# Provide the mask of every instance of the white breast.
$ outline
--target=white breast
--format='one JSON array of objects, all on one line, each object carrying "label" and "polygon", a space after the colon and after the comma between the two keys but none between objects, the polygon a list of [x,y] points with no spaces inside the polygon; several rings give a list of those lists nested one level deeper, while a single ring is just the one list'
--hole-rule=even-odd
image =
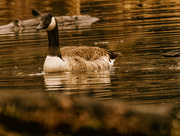
[{"label": "white breast", "polygon": [[64,61],[58,57],[54,56],[47,56],[45,61],[44,64],[44,72],[54,72],[65,71],[69,71],[70,69],[69,64],[65,61]]}]

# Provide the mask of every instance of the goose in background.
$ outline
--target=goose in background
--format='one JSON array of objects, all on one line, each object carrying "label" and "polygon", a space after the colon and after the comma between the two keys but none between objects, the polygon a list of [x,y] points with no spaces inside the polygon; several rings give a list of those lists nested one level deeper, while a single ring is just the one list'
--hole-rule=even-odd
[{"label": "goose in background", "polygon": [[20,20],[15,19],[13,23],[14,26],[13,26],[10,28],[12,32],[18,33],[23,31],[24,30],[24,26],[18,21]]},{"label": "goose in background", "polygon": [[79,46],[81,47],[72,46],[64,47],[60,49],[58,35],[58,27],[57,22],[55,17],[50,14],[43,14],[40,19],[40,23],[36,29],[38,30],[42,29],[46,29],[48,36],[49,44],[48,53],[44,63],[44,68],[43,68],[45,73],[51,72],[68,71],[93,71],[109,69],[112,67],[114,62],[116,58],[116,55],[112,52],[102,48],[97,47]]}]

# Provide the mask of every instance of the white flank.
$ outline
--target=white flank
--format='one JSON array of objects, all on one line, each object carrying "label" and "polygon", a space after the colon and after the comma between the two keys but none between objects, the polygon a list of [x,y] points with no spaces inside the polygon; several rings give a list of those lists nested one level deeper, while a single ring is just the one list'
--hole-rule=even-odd
[{"label": "white flank", "polygon": [[50,25],[49,25],[47,29],[46,27],[46,31],[50,31],[54,29],[56,25],[56,22],[54,17],[52,17]]}]

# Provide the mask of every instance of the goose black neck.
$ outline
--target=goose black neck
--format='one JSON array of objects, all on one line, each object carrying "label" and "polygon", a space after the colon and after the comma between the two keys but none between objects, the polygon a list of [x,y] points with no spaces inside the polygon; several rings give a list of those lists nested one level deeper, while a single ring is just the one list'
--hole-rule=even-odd
[{"label": "goose black neck", "polygon": [[54,29],[50,31],[47,31],[48,35],[49,44],[48,55],[53,56],[57,56],[61,58],[62,59],[60,51],[59,41],[58,34],[58,27],[57,22],[56,20],[56,25]]}]

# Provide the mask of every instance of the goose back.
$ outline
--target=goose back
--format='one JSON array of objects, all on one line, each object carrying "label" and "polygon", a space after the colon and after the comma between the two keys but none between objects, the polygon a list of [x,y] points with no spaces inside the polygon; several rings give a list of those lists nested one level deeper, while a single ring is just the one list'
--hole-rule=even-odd
[{"label": "goose back", "polygon": [[115,59],[116,57],[114,53],[113,55],[113,53],[102,48],[96,47],[80,46],[82,47],[71,46],[67,46],[69,47],[64,47],[60,49],[60,51],[62,55],[62,56],[67,57],[65,56],[70,57],[80,57],[86,60],[87,61],[93,61],[98,59],[103,56],[109,57],[109,59]]},{"label": "goose back", "polygon": [[68,64],[71,70],[86,70],[91,71],[103,69],[109,69],[113,64],[115,58],[115,54],[104,49],[97,47],[92,47],[82,46],[80,47],[70,46],[68,47],[64,47],[60,49],[61,51],[62,57]]}]

